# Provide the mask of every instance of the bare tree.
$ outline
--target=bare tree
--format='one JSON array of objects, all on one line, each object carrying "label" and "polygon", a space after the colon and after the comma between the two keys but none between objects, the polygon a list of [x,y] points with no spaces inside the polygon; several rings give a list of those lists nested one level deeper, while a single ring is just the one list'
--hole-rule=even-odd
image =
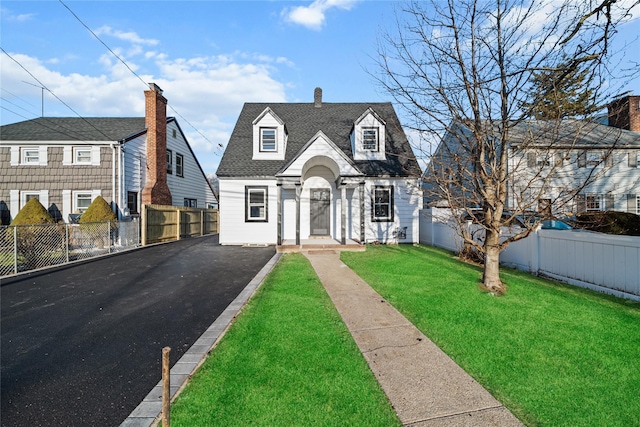
[{"label": "bare tree", "polygon": [[[425,175],[433,195],[446,202],[457,219],[457,229],[467,245],[481,253],[484,260],[483,284],[489,291],[502,294],[506,289],[499,276],[499,252],[510,243],[528,236],[545,216],[525,217],[523,227],[507,235],[504,231],[518,219],[545,204],[544,212],[568,210],[576,201],[576,195],[610,165],[612,150],[621,135],[620,130],[595,124],[587,110],[580,120],[534,120],[539,101],[531,93],[531,83],[536,73],[552,73],[559,82],[579,69],[584,73],[580,84],[593,95],[592,103],[601,107],[616,89],[610,80],[611,59],[610,40],[617,26],[626,19],[632,6],[639,3],[612,0],[433,0],[412,2],[402,8],[396,19],[397,28],[382,35],[378,48],[378,81],[411,118],[408,126],[428,140],[440,142],[432,155]],[[479,223],[485,233],[481,242],[468,233],[468,220]],[[587,149],[603,142],[608,148],[600,153],[598,159],[585,159]]]}]

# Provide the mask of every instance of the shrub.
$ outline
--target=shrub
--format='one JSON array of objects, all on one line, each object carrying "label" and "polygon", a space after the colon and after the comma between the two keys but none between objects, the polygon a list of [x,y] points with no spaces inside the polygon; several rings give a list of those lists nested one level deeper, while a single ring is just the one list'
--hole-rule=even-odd
[{"label": "shrub", "polygon": [[[22,261],[21,268],[32,269],[38,267],[41,260],[50,256],[60,247],[62,241],[63,231],[57,227],[48,225],[49,224],[55,224],[55,221],[39,200],[34,198],[28,201],[25,205],[18,213],[10,225],[17,227],[11,231],[7,230],[5,237],[6,241],[11,245],[15,244],[19,256]],[[14,243],[14,231],[17,239]]]},{"label": "shrub", "polygon": [[[105,201],[103,197],[97,196],[92,202],[85,212],[82,215],[79,220],[80,228],[85,237],[91,239],[96,247],[103,248],[111,244],[110,241],[117,237],[118,224],[116,215],[112,210],[109,204]],[[106,223],[107,221],[110,224],[108,237],[106,237],[100,232],[101,226],[94,223]]]},{"label": "shrub", "polygon": [[45,224],[50,224],[54,223],[54,220],[42,204],[35,198],[31,198],[18,213],[13,220],[10,225],[22,225]]},{"label": "shrub", "polygon": [[613,211],[596,211],[592,212],[586,212],[578,214],[576,220],[576,224],[578,227],[593,231],[611,234],[640,236],[640,216],[632,213]]},{"label": "shrub", "polygon": [[79,220],[79,223],[93,223],[98,222],[117,221],[117,217],[109,205],[102,196],[97,196],[93,201],[87,209],[82,215]]}]

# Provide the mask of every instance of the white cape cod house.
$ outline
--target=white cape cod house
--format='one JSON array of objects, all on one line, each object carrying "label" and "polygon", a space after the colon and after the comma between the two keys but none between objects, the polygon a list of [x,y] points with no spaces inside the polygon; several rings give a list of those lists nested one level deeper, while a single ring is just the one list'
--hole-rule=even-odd
[{"label": "white cape cod house", "polygon": [[419,240],[418,211],[423,206],[419,182],[421,170],[391,103],[322,103],[322,91],[317,87],[313,103],[248,103],[244,105],[217,172],[220,182],[220,244],[253,244],[302,245],[307,239],[333,240],[340,244],[361,244],[367,242],[411,243]]}]

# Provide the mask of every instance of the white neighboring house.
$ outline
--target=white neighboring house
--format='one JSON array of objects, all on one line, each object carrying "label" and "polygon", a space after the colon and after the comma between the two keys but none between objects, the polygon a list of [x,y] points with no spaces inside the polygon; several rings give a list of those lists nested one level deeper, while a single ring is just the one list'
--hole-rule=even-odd
[{"label": "white neighboring house", "polygon": [[[509,180],[508,184],[509,192],[506,209],[514,211],[523,207],[533,210],[545,211],[549,209],[555,214],[611,210],[640,214],[640,96],[626,96],[610,103],[607,124],[595,123],[576,120],[565,120],[561,123],[540,121],[521,122],[510,129],[510,141],[508,157]],[[434,153],[431,161],[433,167],[424,177],[425,197],[424,204],[432,206],[443,205],[430,174],[433,169],[442,174],[452,174],[458,169],[472,168],[471,163],[464,165],[468,156],[462,146],[470,137],[470,131],[463,126],[455,126],[456,131],[447,133]],[[466,198],[473,201],[473,193],[467,192]],[[545,183],[535,177],[544,177]]]},{"label": "white neighboring house", "polygon": [[316,88],[313,103],[247,103],[243,107],[218,169],[220,206],[220,244],[251,244],[300,245],[306,239],[333,239],[342,244],[372,242],[419,242],[418,211],[423,206],[419,182],[421,171],[391,103],[323,103],[321,89]]},{"label": "white neighboring house", "polygon": [[[166,102],[161,91],[154,83],[145,94],[148,98],[146,117],[134,118],[63,118],[45,117],[2,126],[0,133],[0,209],[5,209],[5,218],[13,218],[27,201],[35,197],[54,215],[66,222],[74,214],[81,214],[98,194],[111,203],[119,218],[139,214],[141,204],[156,203],[204,208],[217,206],[217,200],[202,169],[176,119],[166,116]],[[161,202],[143,197],[144,187],[152,187],[164,179],[169,192],[168,198]],[[151,121],[161,124],[150,131],[147,124]],[[151,161],[159,155],[164,161]],[[154,163],[160,163],[156,169]]]}]

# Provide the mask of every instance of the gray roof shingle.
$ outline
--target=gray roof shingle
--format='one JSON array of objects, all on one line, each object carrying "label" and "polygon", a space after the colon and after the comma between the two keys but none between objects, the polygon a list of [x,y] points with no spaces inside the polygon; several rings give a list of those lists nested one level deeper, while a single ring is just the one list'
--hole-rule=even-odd
[{"label": "gray roof shingle", "polygon": [[44,117],[2,126],[0,130],[0,141],[118,141],[140,133],[146,130],[144,117],[128,118],[71,118]]},{"label": "gray roof shingle", "polygon": [[[418,177],[422,172],[391,103],[323,103],[320,108],[314,107],[314,103],[246,103],[241,112],[217,171],[219,177],[273,177],[285,165],[290,162],[299,151],[317,132],[321,131],[353,161],[353,154],[351,149],[350,134],[356,120],[370,107],[386,122],[386,139],[387,161],[354,161],[355,165],[367,176],[405,176]],[[253,132],[252,123],[268,106],[284,123],[288,132],[287,149],[284,160],[252,160],[253,150]]]}]

